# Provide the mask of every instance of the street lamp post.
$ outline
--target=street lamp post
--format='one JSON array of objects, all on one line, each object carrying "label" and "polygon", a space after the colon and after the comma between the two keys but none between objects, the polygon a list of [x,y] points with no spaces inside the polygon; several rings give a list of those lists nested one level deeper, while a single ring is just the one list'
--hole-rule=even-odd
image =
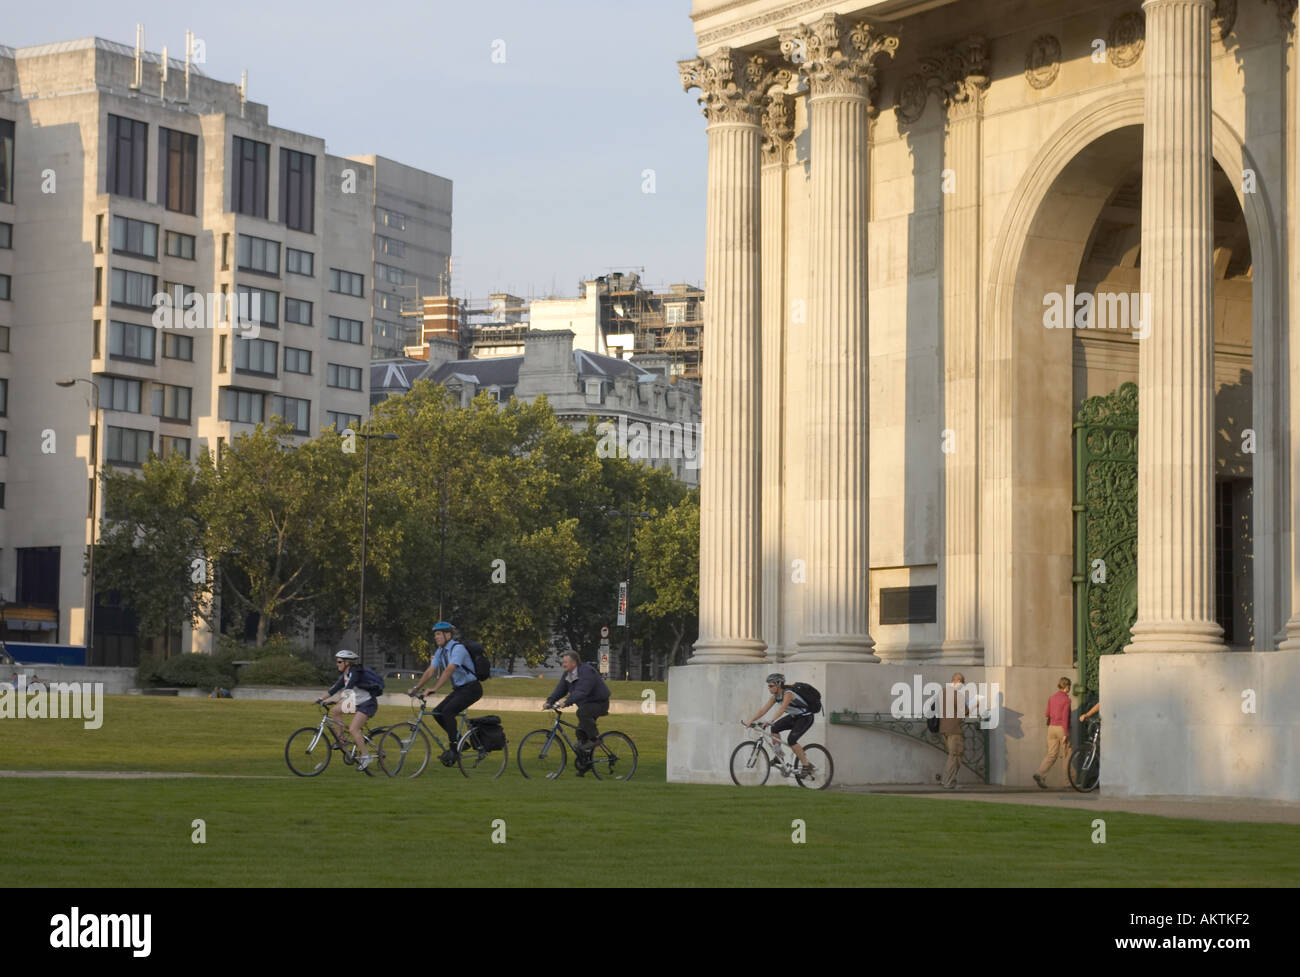
[{"label": "street lamp post", "polygon": [[[630,667],[630,615],[632,572],[631,541],[632,537],[632,520],[637,519],[644,519],[653,518],[653,513],[645,512],[629,512],[625,513],[616,509],[607,509],[606,514],[627,519],[626,566],[625,580],[627,591],[627,605],[625,609],[625,626],[624,677],[627,678]],[[642,670],[642,677],[645,678],[646,662],[643,655]]]},{"label": "street lamp post", "polygon": [[367,551],[369,440],[376,438],[384,440],[397,440],[399,436],[393,433],[371,434],[352,431],[348,428],[343,434],[352,433],[365,441],[363,472],[363,503],[361,553],[361,574],[358,634],[360,661],[363,666],[365,662],[365,594]]},{"label": "street lamp post", "polygon": [[92,459],[92,480],[90,504],[91,534],[88,561],[87,586],[88,592],[86,616],[86,636],[87,664],[94,664],[94,650],[93,646],[95,593],[94,584],[94,563],[98,524],[97,497],[100,452],[98,442],[102,428],[102,418],[100,408],[100,393],[99,386],[95,381],[85,378],[76,377],[55,381],[57,386],[68,388],[79,382],[89,384],[94,389],[94,407],[95,423],[90,440],[90,447]]}]

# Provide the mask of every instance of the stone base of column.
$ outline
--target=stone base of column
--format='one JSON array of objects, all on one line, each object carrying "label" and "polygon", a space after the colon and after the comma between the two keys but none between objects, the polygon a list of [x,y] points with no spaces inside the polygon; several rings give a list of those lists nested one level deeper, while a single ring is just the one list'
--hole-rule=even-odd
[{"label": "stone base of column", "polygon": [[834,662],[877,663],[881,660],[874,652],[875,641],[868,636],[836,635],[808,635],[797,642],[795,651],[786,660],[790,662]]},{"label": "stone base of column", "polygon": [[766,650],[766,660],[776,663],[786,660],[790,657],[790,652],[783,648],[769,645]]},{"label": "stone base of column", "polygon": [[1287,621],[1284,629],[1275,639],[1275,646],[1278,651],[1300,651],[1300,617],[1293,616]]},{"label": "stone base of column", "polygon": [[981,641],[974,639],[951,639],[943,641],[940,647],[940,652],[935,661],[955,665],[984,665],[984,647]]},{"label": "stone base of column", "polygon": [[770,661],[765,653],[766,645],[763,641],[750,639],[713,639],[696,642],[688,664],[747,664],[764,663]]},{"label": "stone base of column", "polygon": [[1216,623],[1182,621],[1165,623],[1139,622],[1132,628],[1132,642],[1124,648],[1124,654],[1147,653],[1172,653],[1225,652],[1227,648],[1222,640],[1222,627]]}]

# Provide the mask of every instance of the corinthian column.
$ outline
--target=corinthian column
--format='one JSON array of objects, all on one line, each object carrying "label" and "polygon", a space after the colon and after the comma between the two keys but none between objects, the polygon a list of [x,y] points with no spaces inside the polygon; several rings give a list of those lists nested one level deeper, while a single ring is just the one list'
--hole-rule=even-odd
[{"label": "corinthian column", "polygon": [[[762,604],[762,631],[770,660],[779,661],[785,655],[781,646],[783,620],[781,594],[786,562],[783,550],[783,475],[785,455],[782,414],[785,409],[786,331],[786,194],[787,160],[792,138],[792,99],[783,93],[775,93],[764,110],[760,204],[762,227],[762,369],[763,391],[762,552],[763,581]],[[782,87],[794,76],[788,71],[777,76]]]},{"label": "corinthian column", "polygon": [[937,82],[947,115],[944,156],[943,235],[943,311],[944,429],[942,443],[944,466],[944,555],[938,571],[943,633],[941,660],[957,664],[981,664],[984,658],[978,610],[978,454],[979,450],[977,384],[980,262],[981,136],[983,98],[989,84],[987,49],[983,38],[974,37],[924,65]]},{"label": "corinthian column", "polygon": [[761,58],[751,58],[736,72],[730,50],[724,47],[712,56],[679,63],[683,86],[702,90],[700,101],[707,121],[708,157],[705,330],[710,350],[703,364],[699,639],[691,659],[692,664],[764,662],[759,615],[762,574],[759,559],[760,525],[760,344],[759,168],[764,81],[768,73]]},{"label": "corinthian column", "polygon": [[1149,335],[1139,339],[1138,608],[1128,652],[1223,651],[1222,630],[1213,617],[1213,312],[1210,21],[1214,0],[1146,0],[1146,59],[1141,250],[1141,284],[1144,304],[1150,300]]},{"label": "corinthian column", "polygon": [[792,661],[878,661],[869,632],[868,431],[868,292],[866,233],[868,217],[867,119],[876,55],[895,51],[899,41],[866,24],[830,13],[813,23],[780,32],[782,54],[802,68],[809,86],[811,185],[811,293],[809,297],[808,414],[805,440],[807,541],[808,547],[804,632]]}]

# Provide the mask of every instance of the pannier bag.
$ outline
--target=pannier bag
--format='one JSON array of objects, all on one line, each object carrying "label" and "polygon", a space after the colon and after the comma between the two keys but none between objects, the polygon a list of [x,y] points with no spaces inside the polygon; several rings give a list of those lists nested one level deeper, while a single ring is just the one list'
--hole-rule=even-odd
[{"label": "pannier bag", "polygon": [[488,716],[469,719],[469,722],[474,731],[476,740],[480,748],[486,751],[496,751],[506,749],[506,738],[499,716]]}]

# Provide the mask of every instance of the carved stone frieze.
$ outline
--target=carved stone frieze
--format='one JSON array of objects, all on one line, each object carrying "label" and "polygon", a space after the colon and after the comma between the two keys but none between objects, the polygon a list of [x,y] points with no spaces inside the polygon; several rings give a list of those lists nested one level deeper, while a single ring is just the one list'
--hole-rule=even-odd
[{"label": "carved stone frieze", "polygon": [[1133,11],[1121,15],[1112,22],[1107,43],[1107,56],[1111,63],[1119,68],[1127,68],[1133,66],[1140,59],[1144,47],[1145,31],[1145,19],[1140,12]]},{"label": "carved stone frieze", "polygon": [[1050,86],[1056,79],[1059,73],[1061,53],[1060,41],[1053,35],[1045,34],[1037,37],[1031,43],[1026,55],[1026,63],[1025,76],[1028,83],[1034,89],[1041,90]]}]

